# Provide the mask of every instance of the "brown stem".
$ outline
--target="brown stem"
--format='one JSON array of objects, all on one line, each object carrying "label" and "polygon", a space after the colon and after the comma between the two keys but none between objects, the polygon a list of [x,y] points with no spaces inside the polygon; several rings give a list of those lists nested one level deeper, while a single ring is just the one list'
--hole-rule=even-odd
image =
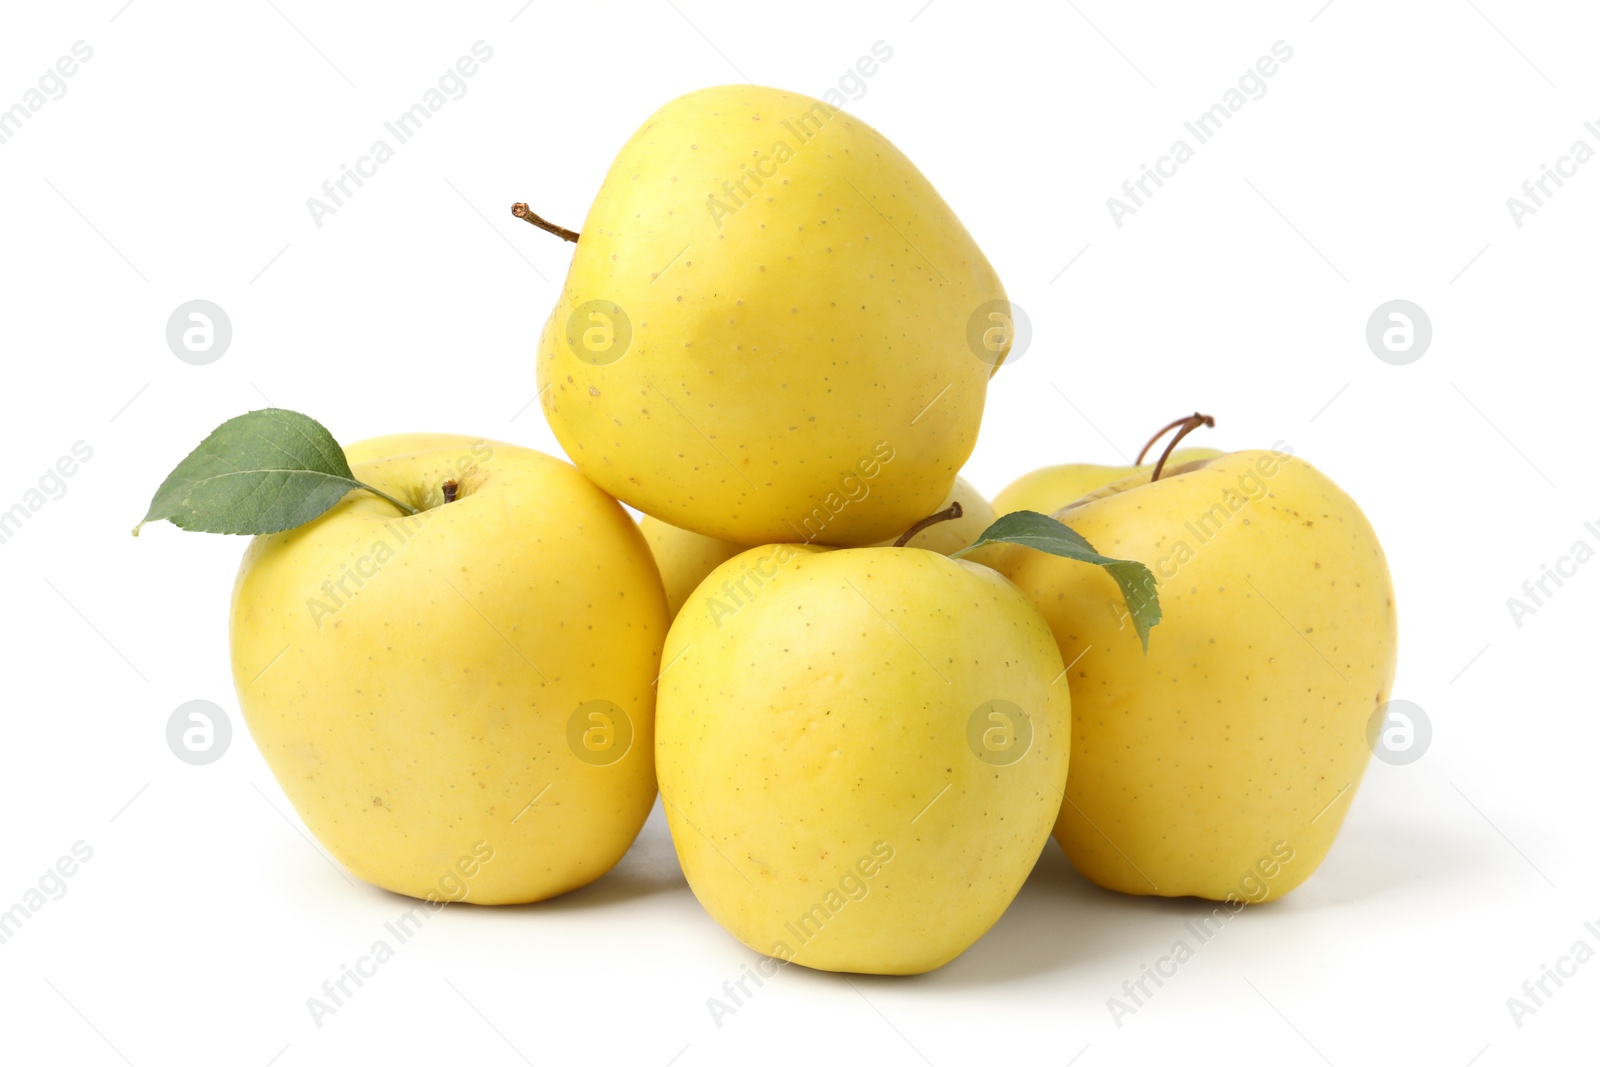
[{"label": "brown stem", "polygon": [[1190,433],[1201,426],[1214,427],[1215,423],[1213,416],[1197,413],[1175,421],[1163,429],[1141,452],[1139,459],[1141,464],[1145,453],[1161,435],[1177,426],[1177,432],[1169,442],[1158,460],[1152,473],[1151,482],[1159,480],[1166,463],[1181,440]]},{"label": "brown stem", "polygon": [[961,518],[964,512],[959,501],[955,501],[945,510],[921,519],[911,527],[895,542],[893,547],[903,547],[915,536],[928,527],[941,522]]},{"label": "brown stem", "polygon": [[544,219],[532,211],[526,203],[519,202],[512,205],[511,211],[513,215],[539,228],[570,242],[577,242],[580,236],[578,232],[570,230],[550,222]]},{"label": "brown stem", "polygon": [[1191,416],[1185,416],[1172,421],[1154,434],[1140,451],[1135,462],[1136,466],[1143,465],[1146,456],[1150,449],[1168,432],[1184,423]]},{"label": "brown stem", "polygon": [[443,499],[446,504],[454,502],[458,497],[459,488],[458,483],[454,479],[444,481],[441,487]]}]

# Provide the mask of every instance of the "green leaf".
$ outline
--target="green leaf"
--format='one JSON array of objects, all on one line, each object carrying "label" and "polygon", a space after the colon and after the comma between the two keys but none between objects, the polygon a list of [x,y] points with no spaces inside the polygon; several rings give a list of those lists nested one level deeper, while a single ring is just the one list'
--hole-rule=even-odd
[{"label": "green leaf", "polygon": [[1160,622],[1161,614],[1154,576],[1147,566],[1137,561],[1117,559],[1100,555],[1085,538],[1060,521],[1033,511],[1018,511],[1000,517],[982,533],[974,544],[954,554],[957,558],[994,542],[1017,544],[1063,557],[1103,567],[1116,582],[1122,593],[1135,629],[1147,653],[1150,628]]},{"label": "green leaf", "polygon": [[230,419],[211,432],[168,476],[153,496],[147,515],[133,531],[135,537],[145,523],[164,519],[185,530],[234,534],[266,534],[294,528],[323,514],[352,490],[365,489],[390,501],[408,515],[417,510],[355,479],[341,447],[324,426],[308,416],[284,409],[268,408]]}]

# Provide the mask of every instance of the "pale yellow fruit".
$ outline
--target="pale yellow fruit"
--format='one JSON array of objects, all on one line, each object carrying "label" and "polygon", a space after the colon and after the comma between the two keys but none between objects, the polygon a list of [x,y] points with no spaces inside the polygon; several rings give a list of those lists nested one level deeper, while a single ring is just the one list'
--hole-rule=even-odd
[{"label": "pale yellow fruit", "polygon": [[914,548],[821,549],[813,546],[775,545],[750,550],[718,567],[694,596],[717,602],[711,611],[688,605],[669,631],[658,698],[657,763],[668,821],[687,882],[711,915],[741,942],[756,951],[818,969],[891,974],[921,973],[947,963],[978,939],[1005,910],[1035,863],[1060,806],[1069,746],[1070,702],[1058,650],[1045,623],[1010,584],[988,568]]},{"label": "pale yellow fruit", "polygon": [[659,571],[665,588],[670,618],[675,618],[685,602],[704,578],[721,563],[744,551],[749,547],[684,530],[645,514],[639,524]]},{"label": "pale yellow fruit", "polygon": [[356,876],[386,889],[416,897],[498,904],[538,900],[587,884],[610,869],[635,837],[653,802],[653,689],[667,622],[665,597],[642,536],[621,507],[568,464],[529,449],[458,435],[396,435],[350,446],[355,477],[425,511],[409,518],[370,492],[353,492],[323,516],[293,530],[252,540],[234,589],[231,628],[233,673],[245,721],[282,789],[317,839]]},{"label": "pale yellow fruit", "polygon": [[[997,516],[1021,510],[1029,510],[1048,515],[1092,491],[1117,481],[1137,471],[1154,472],[1154,460],[1141,466],[1124,465],[1064,464],[1041,468],[1024,475],[1009,484],[994,499],[993,504]],[[1220,450],[1205,448],[1179,448],[1168,459],[1167,470],[1194,460],[1215,458],[1224,454]]]},{"label": "pale yellow fruit", "polygon": [[1002,568],[1048,619],[1066,662],[1073,700],[1073,772],[1054,834],[1076,867],[1094,882],[1127,893],[1259,901],[1283,895],[1307,879],[1328,853],[1369,760],[1367,720],[1388,698],[1396,663],[1396,616],[1389,572],[1375,533],[1355,503],[1324,475],[1286,452],[1236,452],[1057,513],[1104,555],[1144,562],[1156,576],[1163,619],[1151,632],[1148,656],[1125,618],[1119,590],[1102,570],[1022,548],[1006,554]]},{"label": "pale yellow fruit", "polygon": [[[565,284],[540,340],[537,365],[543,408],[558,439],[580,469],[611,494],[669,524],[739,544],[798,542],[862,546],[899,533],[936,508],[975,444],[989,377],[1011,345],[1001,326],[1010,309],[1001,282],[955,214],[911,162],[874,128],[820,101],[775,89],[738,85],[701,90],[670,102],[649,118],[616,157],[585,220]],[[1003,338],[991,353],[978,343],[987,334]]]}]

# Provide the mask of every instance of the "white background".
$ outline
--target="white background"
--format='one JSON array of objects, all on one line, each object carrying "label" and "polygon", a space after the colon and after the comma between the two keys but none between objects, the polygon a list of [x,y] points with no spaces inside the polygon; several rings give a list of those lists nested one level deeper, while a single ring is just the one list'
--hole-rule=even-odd
[{"label": "white background", "polygon": [[[430,7],[99,0],[96,4],[8,6],[0,36],[0,108],[14,104],[79,39],[94,55],[1,149],[5,508],[80,439],[94,456],[0,553],[6,612],[0,909],[16,902],[79,839],[94,856],[0,953],[0,1060],[91,1064],[540,1063],[1072,1063],[1505,1064],[1593,1058],[1600,962],[1588,964],[1518,1029],[1505,1002],[1600,920],[1595,841],[1595,563],[1517,627],[1505,602],[1600,520],[1594,475],[1594,253],[1600,162],[1588,164],[1519,229],[1505,203],[1600,118],[1592,10],[1488,0],[1210,5],[819,3],[480,4]],[[743,78],[820,95],[879,40],[894,50],[850,108],[894,139],[958,211],[1034,324],[1032,348],[996,378],[970,477],[987,492],[1049,461],[1118,462],[1165,420],[1198,408],[1219,417],[1207,443],[1246,448],[1286,441],[1360,500],[1388,549],[1403,623],[1396,695],[1432,718],[1433,746],[1410,767],[1374,763],[1332,855],[1303,889],[1236,920],[1119,1028],[1105,1005],[1205,907],[1102,893],[1074,874],[1053,842],[1012,909],[988,936],[950,966],[919,979],[848,978],[787,968],[719,1028],[705,1003],[756,958],[713,924],[682,883],[659,810],[619,869],[589,888],[535,907],[446,909],[319,1029],[304,1002],[372,943],[405,903],[347,878],[308,839],[239,722],[225,655],[228,593],[244,540],[130,528],[167,470],[219,421],[269,402],[318,416],[343,440],[412,429],[470,432],[557,452],[534,398],[533,349],[571,250],[509,216],[514,199],[578,228],[611,156],[654,107],[689,89]],[[495,51],[454,101],[318,229],[304,205],[480,39]],[[1255,99],[1119,229],[1105,203],[1281,39],[1295,51]],[[1417,301],[1433,320],[1433,345],[1408,367],[1381,363],[1363,338],[1372,309],[1394,297]],[[231,348],[210,366],[182,364],[165,345],[167,316],[195,297],[220,303],[234,324]],[[213,699],[233,717],[233,747],[209,767],[178,762],[163,733],[176,705]]]}]

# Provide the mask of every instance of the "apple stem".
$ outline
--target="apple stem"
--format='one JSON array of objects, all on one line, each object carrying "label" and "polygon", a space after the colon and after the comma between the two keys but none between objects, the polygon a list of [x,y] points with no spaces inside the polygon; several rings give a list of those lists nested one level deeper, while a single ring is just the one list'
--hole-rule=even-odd
[{"label": "apple stem", "polygon": [[1151,437],[1139,452],[1135,462],[1136,466],[1143,465],[1146,456],[1150,449],[1167,433],[1173,429],[1180,426],[1193,417],[1197,417],[1199,413],[1194,416],[1187,416],[1176,419],[1164,426]]},{"label": "apple stem", "polygon": [[539,228],[570,242],[577,242],[580,236],[578,232],[567,229],[544,219],[532,211],[526,203],[519,202],[512,205],[511,211],[513,215]]},{"label": "apple stem", "polygon": [[441,488],[443,499],[446,504],[454,502],[458,497],[459,488],[458,484],[455,480],[451,479],[442,483]]},{"label": "apple stem", "polygon": [[921,519],[900,536],[893,547],[903,547],[910,540],[924,529],[940,522],[956,519],[962,517],[963,511],[960,501],[954,501],[947,509]]},{"label": "apple stem", "polygon": [[404,514],[409,516],[418,514],[420,510],[401,501],[377,488],[367,484],[358,482],[360,487],[394,505]]},{"label": "apple stem", "polygon": [[1142,465],[1147,453],[1163,435],[1176,428],[1177,432],[1169,442],[1158,460],[1152,473],[1151,482],[1158,481],[1167,461],[1181,440],[1190,433],[1201,426],[1214,427],[1215,421],[1212,416],[1196,412],[1191,415],[1175,420],[1156,433],[1141,450],[1136,461],[1136,465]]}]

